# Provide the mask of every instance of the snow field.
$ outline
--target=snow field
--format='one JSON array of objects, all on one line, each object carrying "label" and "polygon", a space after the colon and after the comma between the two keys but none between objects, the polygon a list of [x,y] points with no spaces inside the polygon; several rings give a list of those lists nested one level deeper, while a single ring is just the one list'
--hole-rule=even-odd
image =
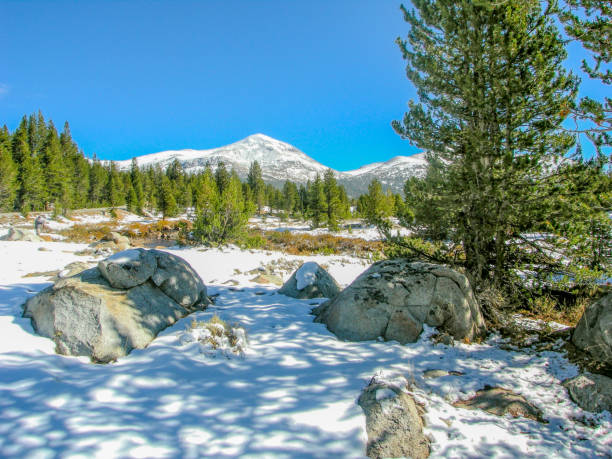
[{"label": "snow field", "polygon": [[[297,300],[276,293],[276,287],[252,283],[248,271],[285,260],[314,261],[325,266],[341,285],[347,285],[367,267],[363,260],[345,257],[295,257],[257,251],[241,251],[237,248],[170,250],[188,261],[202,277],[217,302],[205,311],[190,315],[162,332],[146,349],[138,350],[110,365],[93,365],[85,359],[55,355],[53,341],[36,336],[28,319],[21,318],[21,303],[51,283],[44,278],[22,278],[27,273],[60,269],[68,263],[85,258],[73,255],[85,245],[58,243],[0,242],[0,385],[0,457],[148,457],[340,457],[364,457],[366,440],[365,418],[355,400],[376,373],[403,375],[415,383],[414,396],[426,406],[427,434],[432,437],[432,457],[558,457],[577,458],[606,457],[612,449],[612,416],[608,413],[593,416],[574,405],[559,382],[578,371],[558,352],[511,352],[500,349],[501,339],[495,335],[481,345],[435,345],[428,339],[434,329],[427,329],[417,343],[402,346],[393,342],[342,342],[312,319],[310,309],[324,300]],[[547,424],[455,408],[450,404],[459,398],[467,398],[486,385],[505,387],[524,396],[542,410]],[[247,331],[248,347],[244,358],[209,357],[183,336],[193,320],[206,322],[215,314],[229,324],[238,323]],[[422,376],[427,369],[459,370],[465,375],[426,379]],[[598,427],[590,428],[573,419],[593,420]]]}]

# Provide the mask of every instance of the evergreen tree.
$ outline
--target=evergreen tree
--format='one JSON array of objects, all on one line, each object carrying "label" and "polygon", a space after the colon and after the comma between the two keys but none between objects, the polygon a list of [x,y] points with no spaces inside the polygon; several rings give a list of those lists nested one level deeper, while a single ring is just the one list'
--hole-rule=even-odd
[{"label": "evergreen tree", "polygon": [[364,197],[362,204],[363,217],[368,224],[379,224],[392,214],[394,201],[389,195],[383,192],[381,183],[376,178],[368,185],[368,193]]},{"label": "evergreen tree", "polygon": [[72,172],[67,169],[62,156],[60,141],[56,130],[52,122],[50,122],[47,131],[47,135],[42,150],[42,161],[44,173],[47,202],[52,205],[56,212],[65,211],[69,206],[70,187],[69,178]]},{"label": "evergreen tree", "polygon": [[336,179],[332,170],[329,169],[325,171],[323,178],[323,191],[325,196],[326,214],[326,219],[328,228],[333,231],[337,231],[339,222],[342,218],[340,195],[340,191]]},{"label": "evergreen tree", "polygon": [[[591,78],[596,79],[608,87],[612,82],[612,72],[609,66],[612,55],[612,2],[608,0],[565,0],[566,9],[560,13],[560,17],[565,26],[565,31],[572,39],[580,41],[585,49],[589,51],[592,57],[592,64],[585,59],[582,63],[582,68]],[[588,97],[583,98],[577,105],[570,106],[574,119],[586,122],[586,126],[577,127],[575,133],[586,133],[588,137],[596,147],[599,154],[603,154],[602,148],[612,146],[612,99],[604,95],[603,100],[599,101]]]},{"label": "evergreen tree", "polygon": [[212,170],[210,166],[207,166],[204,172],[196,181],[193,194],[194,205],[196,213],[205,212],[213,212],[217,204],[218,194],[218,190]]},{"label": "evergreen tree", "polygon": [[89,188],[89,203],[94,207],[105,205],[107,204],[105,197],[105,188],[108,181],[108,172],[96,157],[94,154],[90,171]]},{"label": "evergreen tree", "polygon": [[326,208],[325,196],[323,184],[321,177],[317,174],[314,181],[310,184],[310,188],[308,194],[308,214],[311,220],[313,228],[316,228],[320,226],[325,216]]},{"label": "evergreen tree", "polygon": [[115,162],[111,160],[108,170],[108,179],[105,188],[105,199],[109,206],[114,208],[123,205],[125,202],[124,186],[119,171]]},{"label": "evergreen tree", "polygon": [[83,208],[89,205],[88,198],[90,174],[90,165],[72,138],[69,123],[66,121],[59,139],[62,156],[67,175],[67,181],[69,188],[69,200],[74,208]]},{"label": "evergreen tree", "polygon": [[11,138],[6,124],[0,130],[0,208],[4,211],[11,211],[14,209],[16,196],[18,187],[17,178],[17,166],[13,160],[11,152]]},{"label": "evergreen tree", "polygon": [[254,209],[247,204],[244,200],[242,189],[242,185],[237,175],[235,173],[230,176],[226,187],[217,199],[212,200],[207,204],[200,208],[194,224],[193,232],[195,239],[208,244],[221,244],[237,239],[243,235],[250,215],[252,214]]},{"label": "evergreen tree", "polygon": [[143,182],[142,173],[139,168],[137,162],[137,158],[132,158],[131,166],[130,171],[130,176],[131,184],[134,195],[130,197],[132,211],[138,214],[142,214],[144,209],[144,205],[145,195],[143,186]]},{"label": "evergreen tree", "polygon": [[218,189],[218,193],[221,195],[229,185],[230,179],[230,173],[228,172],[224,162],[220,162],[217,166],[215,173],[215,180]]},{"label": "evergreen tree", "polygon": [[28,144],[32,155],[36,156],[42,153],[47,137],[47,126],[40,109],[37,114],[31,114],[28,119],[27,127],[28,135]]},{"label": "evergreen tree", "polygon": [[260,216],[264,205],[265,193],[265,185],[263,180],[261,167],[257,161],[253,161],[250,166],[247,178],[247,182],[250,188],[252,193],[253,199],[257,207],[257,211]]},{"label": "evergreen tree", "polygon": [[[572,145],[573,139],[560,130],[577,87],[577,80],[561,68],[566,53],[551,16],[553,8],[542,9],[539,1],[530,0],[493,3],[462,0],[413,0],[415,11],[402,10],[410,28],[407,41],[397,40],[407,62],[407,76],[417,88],[420,104],[412,101],[402,123],[395,121],[392,126],[401,135],[429,153],[429,176],[433,181],[421,186],[421,220],[415,223],[430,225],[437,214],[444,217],[444,233],[462,246],[466,268],[476,282],[491,280],[497,285],[511,285],[516,268],[530,261],[535,267],[533,245],[526,251],[524,245],[530,243],[522,234],[542,222],[558,219],[575,220],[590,212],[587,208],[579,214],[554,214],[554,202],[559,201],[575,201],[579,195],[588,195],[593,191],[583,181],[579,190],[563,163],[563,156]],[[408,252],[424,255],[418,249],[408,244]],[[542,264],[551,261],[541,257]]]},{"label": "evergreen tree", "polygon": [[340,205],[339,206],[339,214],[341,219],[346,219],[351,216],[350,207],[351,207],[349,199],[344,186],[340,185],[338,188]]},{"label": "evergreen tree", "polygon": [[12,211],[14,207],[17,190],[17,167],[14,162],[11,154],[5,142],[0,141],[0,210],[5,211]]},{"label": "evergreen tree", "polygon": [[162,174],[159,192],[158,206],[158,210],[162,213],[163,218],[169,217],[173,217],[177,215],[179,211],[174,195],[174,192],[172,184],[170,180],[166,174]]},{"label": "evergreen tree", "polygon": [[176,158],[170,165],[166,171],[166,174],[173,186],[174,199],[179,210],[184,210],[190,203],[188,200],[187,185],[185,173],[182,166]]},{"label": "evergreen tree", "polygon": [[282,208],[284,212],[288,215],[292,215],[298,210],[299,200],[299,193],[298,188],[296,184],[290,181],[285,181],[282,192]]},{"label": "evergreen tree", "polygon": [[31,154],[28,139],[28,126],[26,117],[24,116],[19,126],[13,135],[12,146],[12,155],[18,166],[18,180],[17,207],[22,213],[26,213],[31,210],[40,210],[44,209],[43,171],[39,160]]},{"label": "evergreen tree", "polygon": [[1,129],[0,127],[0,145],[2,145],[9,150],[11,149],[11,136],[7,126],[6,127],[6,123]]}]

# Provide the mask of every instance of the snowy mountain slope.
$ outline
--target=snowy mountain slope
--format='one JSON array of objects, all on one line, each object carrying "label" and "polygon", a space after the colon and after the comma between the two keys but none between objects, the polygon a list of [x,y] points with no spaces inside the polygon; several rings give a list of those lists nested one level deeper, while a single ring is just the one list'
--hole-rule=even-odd
[{"label": "snowy mountain slope", "polygon": [[411,156],[397,156],[385,162],[375,163],[364,166],[356,170],[341,173],[339,177],[339,183],[343,184],[347,190],[348,194],[355,196],[366,193],[368,186],[374,178],[379,180],[385,189],[388,188],[397,193],[403,193],[404,184],[409,177],[414,176],[420,176],[424,174],[427,165],[424,152]]},{"label": "snowy mountain slope", "polygon": [[[302,184],[314,178],[317,173],[322,175],[328,168],[293,146],[262,134],[255,134],[232,144],[218,148],[206,150],[172,150],[136,157],[139,167],[159,164],[163,169],[177,159],[188,174],[200,171],[209,163],[213,168],[222,162],[230,169],[234,168],[241,178],[245,179],[252,161],[256,161],[261,165],[264,181],[280,187],[287,180]],[[381,181],[385,188],[390,188],[395,192],[402,192],[404,181],[410,176],[423,173],[425,165],[424,154],[420,154],[409,157],[398,156],[388,161],[370,164],[356,170],[344,172],[334,170],[339,182],[345,186],[349,195],[356,196],[367,191],[368,184],[375,178]],[[120,169],[129,169],[132,160],[116,162]]]},{"label": "snowy mountain slope", "polygon": [[[205,168],[208,163],[214,168],[222,161],[228,169],[234,168],[242,180],[247,176],[251,162],[256,161],[261,165],[264,180],[275,185],[282,184],[286,180],[290,180],[300,183],[304,183],[314,177],[317,173],[322,174],[327,168],[291,145],[261,134],[255,134],[232,144],[218,148],[207,150],[190,150],[168,151],[137,157],[138,165],[145,166],[159,164],[164,169],[177,158],[187,173],[195,173]],[[130,168],[131,160],[117,162],[118,168],[125,169]]]}]

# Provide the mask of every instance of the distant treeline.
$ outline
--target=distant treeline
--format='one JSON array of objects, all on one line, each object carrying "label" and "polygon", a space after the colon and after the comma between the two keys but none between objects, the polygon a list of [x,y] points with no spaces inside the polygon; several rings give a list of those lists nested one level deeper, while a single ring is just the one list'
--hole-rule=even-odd
[{"label": "distant treeline", "polygon": [[0,210],[5,211],[53,211],[58,215],[71,209],[126,205],[134,213],[158,212],[167,217],[176,216],[191,208],[198,214],[205,212],[222,213],[229,200],[240,207],[245,214],[260,213],[267,207],[283,215],[311,220],[314,226],[326,225],[334,230],[342,220],[354,215],[367,216],[370,220],[399,213],[404,205],[399,195],[383,192],[381,184],[375,180],[370,186],[369,194],[350,200],[343,186],[338,184],[331,169],[304,185],[288,181],[279,189],[263,181],[261,168],[257,162],[252,163],[246,182],[242,183],[236,173],[220,163],[214,171],[210,166],[195,174],[187,174],[176,159],[165,171],[159,165],[139,167],[135,158],[129,171],[120,171],[114,162],[87,158],[72,138],[68,121],[60,134],[51,120],[47,122],[40,112],[23,117],[17,129],[11,133],[5,124],[0,131]]}]

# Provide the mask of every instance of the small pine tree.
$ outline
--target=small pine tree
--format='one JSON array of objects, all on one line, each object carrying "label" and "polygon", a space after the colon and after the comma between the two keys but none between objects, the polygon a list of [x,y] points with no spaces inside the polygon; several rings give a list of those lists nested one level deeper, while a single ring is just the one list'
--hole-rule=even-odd
[{"label": "small pine tree", "polygon": [[171,182],[167,175],[163,174],[161,180],[159,191],[158,209],[162,214],[163,218],[169,217],[173,217],[177,215],[179,211],[178,206],[175,199],[173,187]]},{"label": "small pine tree", "polygon": [[131,185],[135,195],[131,198],[132,202],[132,211],[138,214],[142,214],[144,209],[145,193],[144,193],[142,173],[139,168],[136,158],[132,158],[131,166],[130,171],[130,175]]},{"label": "small pine tree", "polygon": [[364,196],[363,207],[364,219],[369,224],[379,224],[393,214],[393,205],[394,201],[392,195],[384,193],[380,182],[376,178],[368,185],[368,193]]},{"label": "small pine tree", "polygon": [[208,244],[219,245],[240,238],[244,233],[249,218],[255,209],[245,202],[241,182],[235,173],[230,176],[227,186],[221,194],[215,194],[209,182],[205,187],[209,188],[204,192],[208,194],[208,199],[202,199],[198,206],[199,210],[194,224],[193,233],[196,240]]},{"label": "small pine tree", "polygon": [[324,173],[323,182],[323,191],[325,196],[326,214],[326,219],[328,228],[333,231],[337,231],[339,227],[339,222],[342,218],[340,192],[333,170],[329,169]]},{"label": "small pine tree", "polygon": [[253,161],[250,166],[247,178],[247,183],[251,190],[252,196],[257,208],[257,212],[260,216],[265,202],[265,184],[262,175],[262,171],[260,166],[257,161]]},{"label": "small pine tree", "polygon": [[322,181],[320,176],[317,174],[314,181],[310,185],[308,192],[308,215],[311,220],[313,228],[318,228],[321,224],[325,216],[326,208],[325,195]]}]

